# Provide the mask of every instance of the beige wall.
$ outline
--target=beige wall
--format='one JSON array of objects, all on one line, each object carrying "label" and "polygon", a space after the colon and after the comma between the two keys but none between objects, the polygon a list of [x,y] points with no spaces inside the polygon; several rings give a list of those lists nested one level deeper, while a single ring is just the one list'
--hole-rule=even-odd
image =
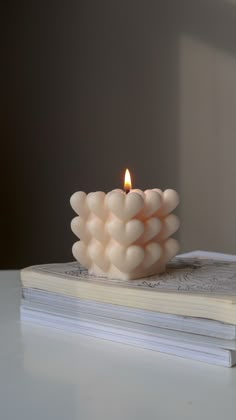
[{"label": "beige wall", "polygon": [[72,260],[71,248],[75,239],[70,229],[70,221],[74,214],[69,205],[69,197],[76,190],[94,191],[99,190],[108,191],[122,185],[122,173],[127,165],[134,175],[135,187],[146,188],[176,188],[182,197],[179,212],[182,224],[179,234],[183,250],[200,248],[236,253],[236,195],[235,191],[236,157],[236,0],[102,0],[72,0],[68,2],[53,0],[47,3],[33,0],[22,7],[21,2],[6,2],[9,10],[4,41],[8,47],[6,56],[3,60],[3,94],[0,130],[2,152],[1,237],[0,268],[20,267],[38,263]]},{"label": "beige wall", "polygon": [[179,91],[180,119],[179,148],[179,166],[180,170],[179,185],[182,201],[181,209],[182,227],[180,233],[180,238],[184,249],[212,249],[236,254],[236,57],[230,53],[186,34],[180,36],[179,43],[180,58],[179,63],[180,87]]}]

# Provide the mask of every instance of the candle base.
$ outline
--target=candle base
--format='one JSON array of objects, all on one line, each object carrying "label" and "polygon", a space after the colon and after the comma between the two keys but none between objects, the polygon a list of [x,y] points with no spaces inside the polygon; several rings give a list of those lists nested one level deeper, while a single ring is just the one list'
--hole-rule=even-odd
[{"label": "candle base", "polygon": [[131,273],[126,273],[122,272],[114,267],[107,272],[104,272],[97,267],[96,268],[94,267],[88,270],[88,274],[93,276],[97,276],[101,277],[114,279],[127,281],[128,280],[142,279],[145,278],[159,274],[162,274],[166,269],[166,264],[162,263],[161,263],[157,265],[159,266],[147,271],[138,271],[138,270]]},{"label": "candle base", "polygon": [[[80,241],[73,245],[73,254],[75,258],[79,263],[83,265],[87,268],[90,275],[114,279],[125,280],[130,280],[149,277],[155,275],[160,274],[164,272],[166,268],[166,264],[179,252],[179,245],[178,241],[172,238],[167,239],[162,245],[158,244],[161,248],[161,256],[158,261],[151,265],[147,267],[145,267],[143,262],[133,269],[128,271],[127,265],[125,268],[125,261],[123,262],[124,266],[123,270],[119,268],[113,264],[109,262],[105,269],[100,267],[95,263],[93,262],[88,266],[86,267],[86,258],[87,248],[83,249],[83,243]],[[85,250],[85,256],[82,254]]]}]

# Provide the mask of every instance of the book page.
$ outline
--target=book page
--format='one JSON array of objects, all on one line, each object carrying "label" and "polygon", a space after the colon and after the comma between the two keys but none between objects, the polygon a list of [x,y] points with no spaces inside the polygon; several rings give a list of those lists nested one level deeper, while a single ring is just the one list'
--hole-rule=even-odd
[{"label": "book page", "polygon": [[196,251],[196,252],[182,255],[175,258],[169,263],[164,273],[137,280],[128,280],[110,279],[89,275],[87,269],[83,268],[78,262],[74,262],[61,264],[48,264],[29,268],[34,271],[47,273],[52,276],[61,277],[76,280],[87,279],[88,281],[109,283],[114,284],[119,284],[123,287],[148,288],[155,290],[176,292],[201,293],[236,295],[236,256],[231,256],[213,253]]}]

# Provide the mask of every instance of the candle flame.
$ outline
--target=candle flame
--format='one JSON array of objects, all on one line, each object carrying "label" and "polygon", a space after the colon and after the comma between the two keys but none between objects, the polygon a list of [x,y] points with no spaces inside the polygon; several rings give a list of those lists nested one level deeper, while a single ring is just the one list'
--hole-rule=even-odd
[{"label": "candle flame", "polygon": [[125,191],[129,191],[132,187],[132,185],[130,173],[128,169],[127,168],[125,172],[124,187]]}]

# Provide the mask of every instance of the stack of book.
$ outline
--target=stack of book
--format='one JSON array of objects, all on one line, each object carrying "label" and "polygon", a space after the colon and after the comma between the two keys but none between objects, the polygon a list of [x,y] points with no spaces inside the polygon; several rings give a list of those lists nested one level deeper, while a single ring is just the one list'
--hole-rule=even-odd
[{"label": "stack of book", "polygon": [[219,365],[232,366],[236,363],[236,256],[197,251],[177,257],[170,262],[165,273],[143,279],[128,281],[91,276],[77,262],[61,264],[50,264],[30,267],[21,271],[22,291],[21,318],[23,322],[30,322],[127,344]]}]

